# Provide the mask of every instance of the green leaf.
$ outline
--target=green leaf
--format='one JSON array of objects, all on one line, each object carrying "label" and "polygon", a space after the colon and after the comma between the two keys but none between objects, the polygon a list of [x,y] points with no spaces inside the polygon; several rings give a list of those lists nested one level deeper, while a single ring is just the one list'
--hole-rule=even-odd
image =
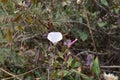
[{"label": "green leaf", "polygon": [[84,77],[84,80],[93,80],[93,79],[84,74],[80,73],[80,75],[83,79]]},{"label": "green leaf", "polygon": [[88,39],[88,35],[87,32],[83,31],[79,33],[79,35],[82,41],[84,41]]},{"label": "green leaf", "polygon": [[79,22],[83,23],[83,20],[81,16],[79,19]]},{"label": "green leaf", "polygon": [[89,78],[85,78],[85,80],[92,80],[94,79],[87,77]]},{"label": "green leaf", "polygon": [[68,75],[69,71],[65,70],[62,70],[58,72],[57,75],[60,76],[64,77],[64,76]]},{"label": "green leaf", "polygon": [[51,75],[50,78],[55,78],[57,75],[57,71],[53,71],[52,73],[51,71]]},{"label": "green leaf", "polygon": [[0,63],[3,64],[4,64],[4,63],[7,58],[6,58],[8,55],[10,51],[10,49],[4,48],[0,48]]},{"label": "green leaf", "polygon": [[4,64],[5,59],[3,55],[0,55],[0,63]]},{"label": "green leaf", "polygon": [[63,59],[64,59],[63,54],[60,52],[58,52],[59,57]]},{"label": "green leaf", "polygon": [[107,25],[107,22],[102,22],[97,24],[101,27],[103,27]]},{"label": "green leaf", "polygon": [[68,63],[68,67],[71,66],[73,60],[72,56],[70,56],[67,62]]},{"label": "green leaf", "polygon": [[80,80],[80,75],[76,75],[75,78],[75,80]]},{"label": "green leaf", "polygon": [[75,62],[72,64],[72,68],[75,68],[80,66],[80,62]]},{"label": "green leaf", "polygon": [[109,6],[107,0],[101,0],[101,3],[106,6]]},{"label": "green leaf", "polygon": [[92,69],[95,74],[99,77],[100,73],[100,70],[98,58],[97,56],[93,62],[93,64]]},{"label": "green leaf", "polygon": [[74,72],[78,74],[83,78],[85,79],[83,80],[93,80],[93,79],[84,74],[80,73],[76,70],[75,69],[71,69],[71,73],[75,73]]},{"label": "green leaf", "polygon": [[115,13],[118,14],[119,14],[119,12],[120,8],[116,8],[118,9],[115,9]]}]

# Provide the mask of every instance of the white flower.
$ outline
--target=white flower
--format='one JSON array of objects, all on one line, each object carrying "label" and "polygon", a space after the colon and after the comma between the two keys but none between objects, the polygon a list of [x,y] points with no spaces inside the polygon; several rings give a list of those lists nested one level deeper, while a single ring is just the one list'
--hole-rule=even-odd
[{"label": "white flower", "polygon": [[55,44],[60,41],[61,41],[63,37],[61,33],[59,32],[50,32],[47,37],[49,41],[50,41],[54,44]]},{"label": "white flower", "polygon": [[64,8],[67,4],[67,2],[63,2],[62,5]]},{"label": "white flower", "polygon": [[118,80],[118,76],[113,75],[115,74],[107,73],[109,74],[104,73],[103,76],[105,80]]},{"label": "white flower", "polygon": [[77,0],[77,4],[80,4],[81,2],[81,0]]},{"label": "white flower", "polygon": [[69,4],[71,4],[71,0],[69,0],[65,1]]}]

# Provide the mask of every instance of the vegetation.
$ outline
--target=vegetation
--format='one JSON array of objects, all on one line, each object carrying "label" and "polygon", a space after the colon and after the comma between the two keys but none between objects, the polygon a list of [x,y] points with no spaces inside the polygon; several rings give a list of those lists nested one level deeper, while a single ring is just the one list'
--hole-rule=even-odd
[{"label": "vegetation", "polygon": [[[113,73],[119,77],[120,67],[119,68],[120,62],[119,55],[120,49],[120,5],[120,0],[0,0],[0,67],[1,65],[0,72],[0,79],[3,80],[102,80],[104,77],[104,72],[109,73]],[[118,80],[117,78],[114,80]],[[109,79],[104,78],[107,80]],[[52,36],[51,34],[52,31]]]}]

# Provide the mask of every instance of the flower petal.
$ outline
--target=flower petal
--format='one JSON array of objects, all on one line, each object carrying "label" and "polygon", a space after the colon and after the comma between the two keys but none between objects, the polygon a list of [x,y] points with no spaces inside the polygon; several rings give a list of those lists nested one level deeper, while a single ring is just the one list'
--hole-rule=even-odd
[{"label": "flower petal", "polygon": [[59,32],[50,32],[47,37],[49,41],[50,40],[53,44],[56,44],[57,42],[61,41],[63,37],[61,33]]}]

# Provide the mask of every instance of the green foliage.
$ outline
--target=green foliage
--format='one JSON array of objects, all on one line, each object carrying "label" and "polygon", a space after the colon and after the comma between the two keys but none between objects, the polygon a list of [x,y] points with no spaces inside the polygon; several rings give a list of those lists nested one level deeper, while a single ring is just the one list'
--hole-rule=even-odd
[{"label": "green foliage", "polygon": [[73,60],[74,59],[70,56],[67,62],[68,67],[71,66]]},{"label": "green foliage", "polygon": [[[56,74],[59,76],[63,77],[67,75],[69,74],[69,71],[65,70],[61,71],[60,71]],[[63,73],[63,76],[62,75]]]},{"label": "green foliage", "polygon": [[7,58],[8,54],[10,51],[10,49],[2,48],[0,48],[0,56],[1,54],[0,59],[0,63],[3,64],[4,64]]},{"label": "green foliage", "polygon": [[98,58],[97,56],[93,62],[93,64],[92,69],[95,74],[99,77],[100,73],[100,70]]},{"label": "green foliage", "polygon": [[104,27],[108,24],[106,22],[102,22],[97,24],[101,27]]},{"label": "green foliage", "polygon": [[82,41],[84,41],[88,39],[88,35],[87,32],[83,31],[84,32],[80,32],[79,35]]},{"label": "green foliage", "polygon": [[109,5],[107,1],[108,0],[101,0],[101,3],[106,6],[110,6]]},{"label": "green foliage", "polygon": [[75,68],[81,66],[80,63],[81,62],[74,61],[72,65],[70,66],[73,68]]},{"label": "green foliage", "polygon": [[[92,72],[96,74],[97,75],[92,75],[90,76],[84,73],[89,71],[82,71],[77,70],[77,68],[81,68],[85,66],[85,61],[81,59],[84,59],[80,57],[80,61],[73,57],[72,55],[77,56],[76,54],[83,50],[94,50],[93,44],[91,41],[90,29],[93,33],[93,36],[98,50],[99,52],[99,47],[103,42],[99,40],[101,40],[105,41],[103,36],[103,38],[102,39],[100,34],[101,34],[106,31],[110,33],[112,32],[113,27],[118,27],[117,20],[120,10],[119,5],[115,1],[113,5],[110,0],[105,0],[81,0],[81,3],[78,5],[75,0],[20,0],[0,0],[0,62],[1,66],[6,67],[4,68],[10,69],[11,72],[15,74],[22,74],[36,67],[40,67],[38,69],[24,75],[20,76],[21,78],[28,79],[32,80],[39,77],[42,80],[47,80],[48,76],[48,73],[50,73],[49,78],[57,80],[57,79],[66,80],[83,80],[81,79],[88,80],[92,80],[92,77],[97,76],[99,77],[100,73],[100,69],[98,60],[97,56],[93,62]],[[46,36],[49,32],[61,32],[64,36],[62,41],[58,43],[55,48],[47,39]],[[78,39],[77,44],[72,46],[73,47],[69,48],[65,45],[64,44],[68,39],[73,40],[77,38]],[[67,61],[65,61],[66,55],[68,51],[73,52],[70,56]],[[112,42],[111,45],[113,43],[118,45],[119,46],[116,41],[106,41],[108,42]],[[8,74],[4,73],[8,76],[3,76],[4,78],[9,76]],[[30,4],[27,4],[27,1],[31,1]],[[88,23],[86,18],[86,17],[88,18]],[[99,28],[103,30],[99,31]],[[110,15],[113,14],[113,16]],[[97,2],[94,1],[99,1]],[[88,25],[89,22],[89,27]],[[110,31],[107,30],[109,29]],[[105,34],[108,35],[110,34]]]}]

